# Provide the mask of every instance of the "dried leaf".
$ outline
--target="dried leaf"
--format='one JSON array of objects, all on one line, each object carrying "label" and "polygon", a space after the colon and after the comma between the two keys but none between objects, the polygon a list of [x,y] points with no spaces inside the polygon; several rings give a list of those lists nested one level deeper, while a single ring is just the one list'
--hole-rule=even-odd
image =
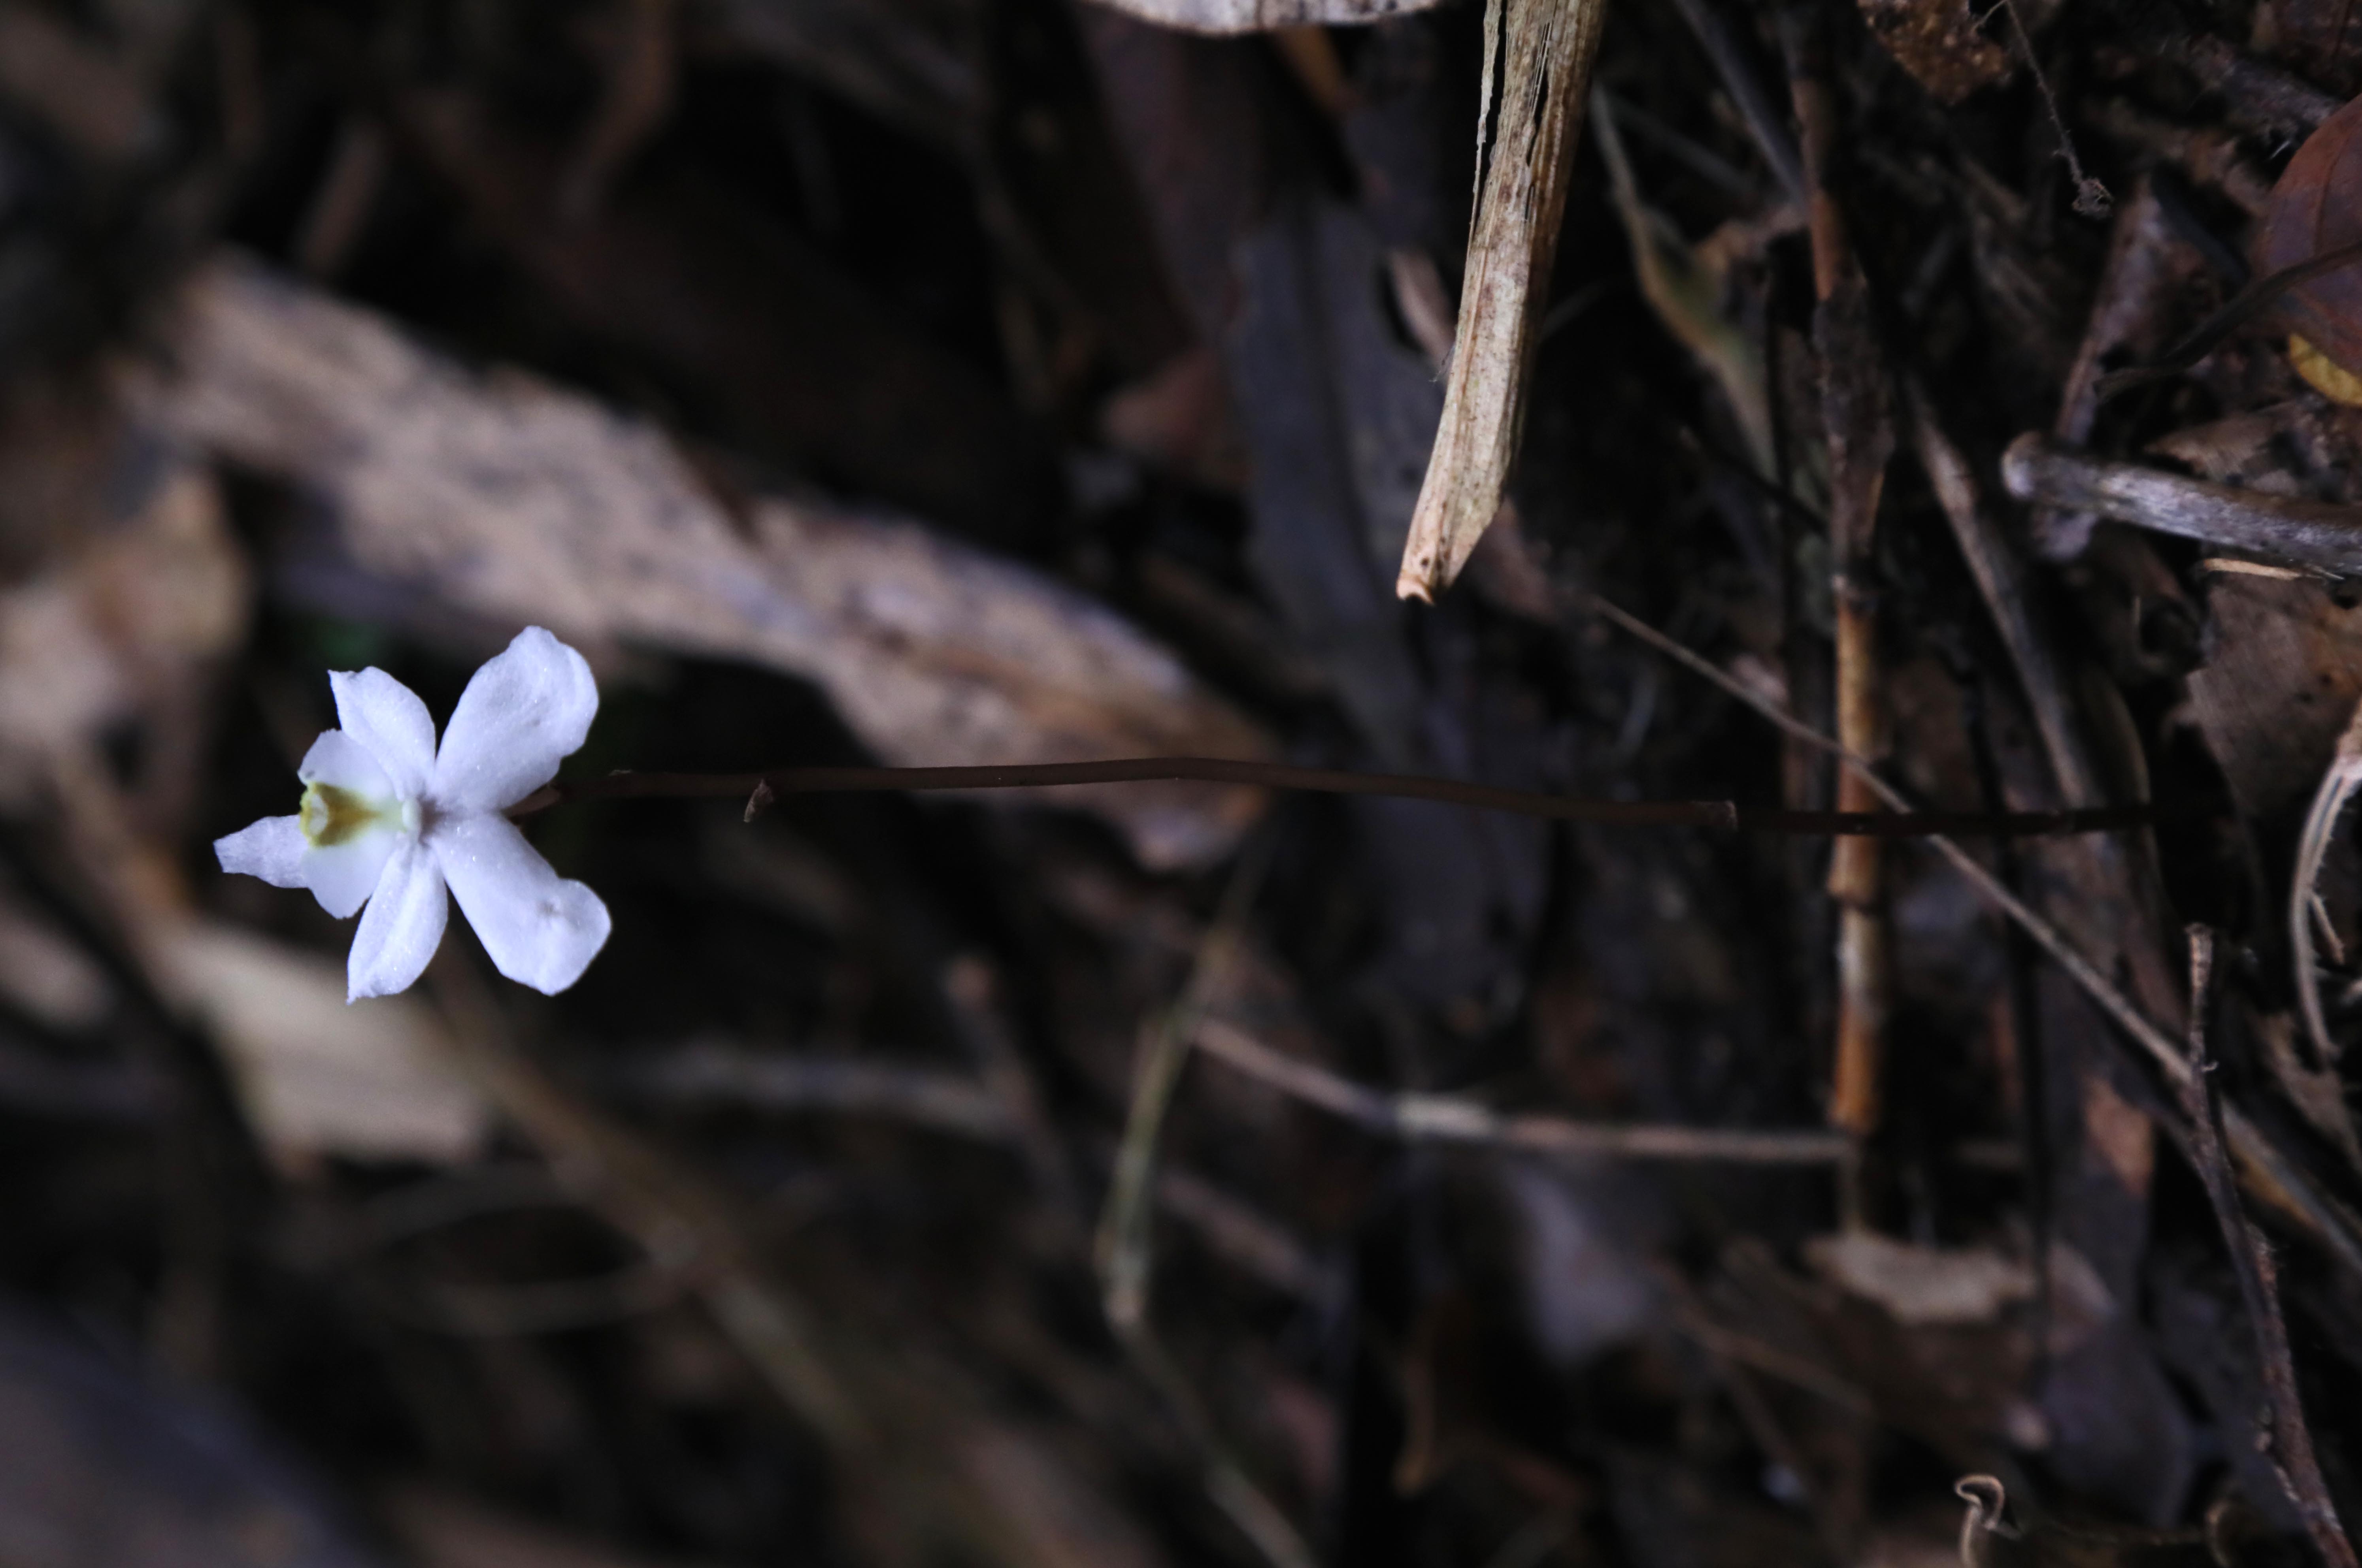
[{"label": "dried leaf", "polygon": [[[520,375],[480,378],[414,345],[381,318],[276,280],[250,265],[228,261],[204,273],[188,295],[180,378],[158,389],[158,412],[192,441],[298,483],[327,504],[338,548],[372,578],[451,609],[506,623],[538,621],[581,640],[623,639],[692,655],[742,659],[812,679],[827,690],[855,731],[886,760],[909,764],[1038,761],[1182,753],[1248,757],[1269,750],[1264,734],[1193,679],[1178,661],[1108,609],[1019,565],[986,556],[912,524],[773,499],[756,499],[735,523],[660,432]],[[1196,864],[1222,855],[1260,809],[1254,791],[1181,785],[1075,788],[1053,798],[1110,817],[1152,867]]]},{"label": "dried leaf", "polygon": [[1548,283],[1591,64],[1596,52],[1606,9],[1604,0],[1488,0],[1475,213],[1443,413],[1402,560],[1396,589],[1400,597],[1429,600],[1452,581],[1497,513],[1521,429],[1524,386]]},{"label": "dried leaf", "polygon": [[248,1120],[280,1166],[299,1172],[326,1156],[453,1164],[474,1158],[491,1131],[491,1110],[456,1066],[446,1032],[425,1004],[408,998],[385,998],[362,1008],[348,1005],[342,964],[224,925],[195,922],[175,933],[163,950],[172,988],[221,1046]]},{"label": "dried leaf", "polygon": [[220,497],[211,475],[193,464],[143,448],[119,466],[118,480],[136,478],[129,505],[86,534],[81,548],[0,594],[0,798],[22,798],[46,777],[48,762],[64,750],[89,744],[106,727],[184,695],[190,674],[230,651],[244,629],[248,591],[247,570],[222,515]]},{"label": "dried leaf", "polygon": [[1953,106],[1981,88],[1999,84],[2011,75],[2015,65],[2010,52],[1980,32],[1978,10],[1966,0],[1860,0],[1860,10],[1873,33],[1901,65],[1939,103]]},{"label": "dried leaf", "polygon": [[[2312,133],[2290,159],[2272,190],[2268,208],[2257,229],[2254,250],[2258,274],[2268,276],[2362,241],[2362,97],[2344,105]],[[2275,317],[2325,359],[2350,374],[2362,374],[2362,260],[2288,289],[2272,306]]]}]

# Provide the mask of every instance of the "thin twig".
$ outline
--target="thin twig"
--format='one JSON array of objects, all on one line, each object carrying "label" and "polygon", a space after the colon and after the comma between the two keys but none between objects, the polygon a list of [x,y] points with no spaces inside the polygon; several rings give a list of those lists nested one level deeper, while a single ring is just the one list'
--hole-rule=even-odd
[{"label": "thin twig", "polygon": [[1891,813],[1797,811],[1720,801],[1633,801],[1590,800],[1476,784],[1456,779],[1301,767],[1251,760],[1189,756],[1158,756],[1087,762],[927,767],[782,767],[745,774],[613,773],[602,778],[553,783],[509,810],[518,819],[562,803],[596,799],[681,798],[745,798],[758,807],[767,795],[859,792],[932,792],[1172,780],[1213,782],[1308,792],[1429,800],[1514,814],[1623,826],[1694,826],[1801,835],[1926,836],[1938,832],[1974,836],[2033,836],[2108,831],[2153,823],[2162,816],[2155,807],[2004,813],[1922,813],[1904,823]]},{"label": "thin twig", "polygon": [[2322,1474],[2301,1398],[2278,1291],[2276,1268],[2262,1234],[2242,1210],[2218,1126],[2219,1102],[2211,1087],[2205,1028],[2213,981],[2213,941],[2206,927],[2189,927],[2191,963],[2190,1070],[2180,1087],[2180,1100],[2190,1122],[2196,1167],[2220,1225],[2253,1329],[2270,1417],[2266,1451],[2322,1558],[2333,1568],[2361,1568]]},{"label": "thin twig", "polygon": [[1471,1144],[1528,1154],[1772,1165],[1828,1165],[1842,1161],[1849,1146],[1847,1137],[1824,1131],[1763,1132],[1670,1125],[1584,1122],[1549,1115],[1501,1112],[1463,1097],[1418,1092],[1388,1092],[1355,1083],[1316,1065],[1287,1055],[1226,1021],[1209,1017],[1199,1023],[1193,1038],[1198,1048],[1249,1077],[1373,1132],[1410,1141]]}]

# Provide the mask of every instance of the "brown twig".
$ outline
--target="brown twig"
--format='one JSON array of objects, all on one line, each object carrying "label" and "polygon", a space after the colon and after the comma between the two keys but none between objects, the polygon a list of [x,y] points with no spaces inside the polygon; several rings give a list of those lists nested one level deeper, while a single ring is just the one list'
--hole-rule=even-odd
[{"label": "brown twig", "polygon": [[[1827,82],[1824,43],[1810,27],[1798,27],[1791,35],[1791,87],[1802,139],[1816,303],[1813,322],[1829,466],[1829,534],[1835,618],[1835,706],[1838,738],[1847,750],[1877,760],[1886,755],[1887,736],[1878,664],[1875,529],[1886,468],[1894,446],[1890,390],[1873,323],[1868,282],[1852,250],[1843,213],[1829,182],[1837,147],[1837,110]],[[1882,1034],[1888,1002],[1888,960],[1881,846],[1867,837],[1840,841],[1833,850],[1826,886],[1838,908],[1837,1034],[1829,1109],[1830,1122],[1860,1140],[1875,1130],[1880,1113]],[[1838,807],[1846,812],[1875,812],[1876,793],[1850,773],[1838,779]],[[1859,1208],[1849,1181],[1847,1211],[1858,1219]]]},{"label": "brown twig", "polygon": [[1198,1049],[1251,1077],[1373,1132],[1410,1141],[1469,1144],[1529,1154],[1768,1165],[1827,1165],[1842,1161],[1849,1146],[1845,1136],[1816,1131],[1779,1132],[1585,1122],[1548,1115],[1500,1112],[1465,1097],[1374,1089],[1278,1051],[1232,1023],[1209,1017],[1199,1023],[1192,1039]]},{"label": "brown twig", "polygon": [[2205,1028],[2213,981],[2213,941],[2206,927],[2189,927],[2191,966],[2190,1069],[2180,1085],[2180,1097],[2190,1124],[2195,1165],[2221,1229],[2255,1335],[2259,1366],[2268,1403],[2268,1452],[2320,1556],[2333,1568],[2358,1568],[2356,1551],[2344,1531],[2319,1465],[2301,1397],[2278,1293],[2277,1270],[2261,1232],[2242,1210],[2219,1125],[2220,1105],[2210,1086]]},{"label": "brown twig", "polygon": [[2362,575],[2362,508],[2266,493],[2184,477],[2143,466],[2093,458],[2062,448],[2038,434],[2027,433],[2012,443],[2003,458],[2003,478],[2011,494],[2020,500],[2092,513],[2138,527],[2348,575]]},{"label": "brown twig", "polygon": [[511,817],[526,817],[561,803],[597,799],[675,798],[745,798],[756,811],[781,795],[854,792],[933,792],[1173,780],[1217,782],[1298,791],[1427,800],[1524,815],[1623,826],[1693,826],[1805,835],[1926,836],[1937,832],[1975,836],[2027,836],[2112,831],[2155,823],[2160,813],[2148,807],[2004,813],[1922,813],[1905,822],[1885,812],[1859,812],[1797,811],[1720,801],[1622,801],[1590,800],[1434,778],[1310,768],[1242,759],[1165,756],[1087,762],[930,767],[783,767],[745,774],[615,773],[603,778],[554,783],[511,808]]}]

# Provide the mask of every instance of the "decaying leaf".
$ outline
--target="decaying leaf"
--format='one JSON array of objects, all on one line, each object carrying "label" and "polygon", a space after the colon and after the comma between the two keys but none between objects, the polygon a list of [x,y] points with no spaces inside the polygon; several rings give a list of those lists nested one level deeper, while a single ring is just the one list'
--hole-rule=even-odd
[{"label": "decaying leaf", "polygon": [[1939,103],[1955,105],[1979,90],[2006,81],[2015,66],[2010,52],[1989,39],[1979,29],[1979,10],[1967,0],[1860,0],[1860,9],[1873,33],[1901,65]]},{"label": "decaying leaf", "polygon": [[1396,591],[1401,597],[1429,600],[1452,581],[1497,513],[1520,433],[1525,383],[1548,283],[1590,69],[1597,50],[1606,9],[1604,0],[1488,0],[1475,218],[1472,230],[1443,412],[1403,557]]},{"label": "decaying leaf", "polygon": [[[2268,276],[2362,241],[2362,97],[2332,114],[2297,149],[2273,187],[2268,210],[2257,228],[2253,248],[2258,273]],[[2362,260],[2290,288],[2274,302],[2273,315],[2315,352],[2350,375],[2362,374]]]},{"label": "decaying leaf", "polygon": [[[414,345],[381,319],[228,260],[200,276],[188,294],[179,377],[157,389],[157,414],[191,441],[291,480],[326,504],[339,548],[368,575],[449,608],[508,623],[533,621],[590,642],[619,639],[689,654],[745,660],[818,681],[858,734],[886,760],[906,764],[1041,761],[1175,753],[1245,756],[1269,749],[1262,733],[1191,678],[1178,661],[1109,610],[1016,564],[985,556],[911,523],[778,499],[756,499],[735,522],[660,432],[524,376],[480,377]],[[1071,790],[1057,799],[1109,816],[1150,866],[1198,864],[1225,852],[1260,807],[1253,791],[1185,785]]]},{"label": "decaying leaf", "polygon": [[198,922],[179,930],[164,947],[172,988],[221,1046],[249,1123],[277,1164],[292,1172],[308,1168],[325,1156],[450,1164],[471,1159],[491,1130],[491,1109],[458,1068],[446,1032],[426,1005],[408,997],[383,998],[367,1006],[349,1006],[343,964],[226,926]]},{"label": "decaying leaf", "polygon": [[47,761],[65,748],[88,744],[103,728],[180,698],[191,675],[228,652],[243,631],[248,575],[222,517],[219,492],[209,472],[150,443],[115,464],[125,479],[121,509],[42,572],[0,591],[0,798],[21,799],[45,777]]},{"label": "decaying leaf", "polygon": [[2191,709],[2246,816],[2265,822],[2297,809],[2312,795],[2362,693],[2362,611],[2344,607],[2324,583],[2238,575],[2216,576],[2206,597],[2213,630],[2209,660],[2188,677]]}]

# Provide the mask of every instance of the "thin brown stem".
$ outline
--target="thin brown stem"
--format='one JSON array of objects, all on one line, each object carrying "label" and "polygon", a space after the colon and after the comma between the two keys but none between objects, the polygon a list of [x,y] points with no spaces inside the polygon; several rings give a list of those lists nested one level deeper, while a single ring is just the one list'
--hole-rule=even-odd
[{"label": "thin brown stem", "polygon": [[1937,834],[2009,837],[2114,831],[2157,823],[2162,815],[2151,807],[2003,813],[1912,813],[1797,811],[1717,801],[1626,801],[1577,798],[1428,777],[1310,768],[1253,760],[1187,756],[1157,756],[1087,762],[928,767],[783,767],[744,774],[615,773],[602,778],[551,784],[510,810],[511,817],[527,816],[558,804],[587,800],[653,798],[745,798],[757,808],[788,794],[977,790],[1166,780],[1203,781],[1295,791],[1428,800],[1522,815],[1623,826],[1694,826],[1799,835],[1915,837]]},{"label": "thin brown stem", "polygon": [[2343,1527],[2321,1471],[2301,1403],[2278,1291],[2276,1268],[2261,1232],[2242,1209],[2219,1124],[2220,1108],[2211,1084],[2205,1027],[2213,987],[2213,940],[2206,927],[2189,927],[2191,964],[2190,1070],[2179,1089],[2190,1125],[2192,1159],[2219,1223],[2252,1325],[2268,1408],[2268,1430],[2258,1435],[2319,1553],[2332,1568],[2357,1568],[2356,1553]]}]

